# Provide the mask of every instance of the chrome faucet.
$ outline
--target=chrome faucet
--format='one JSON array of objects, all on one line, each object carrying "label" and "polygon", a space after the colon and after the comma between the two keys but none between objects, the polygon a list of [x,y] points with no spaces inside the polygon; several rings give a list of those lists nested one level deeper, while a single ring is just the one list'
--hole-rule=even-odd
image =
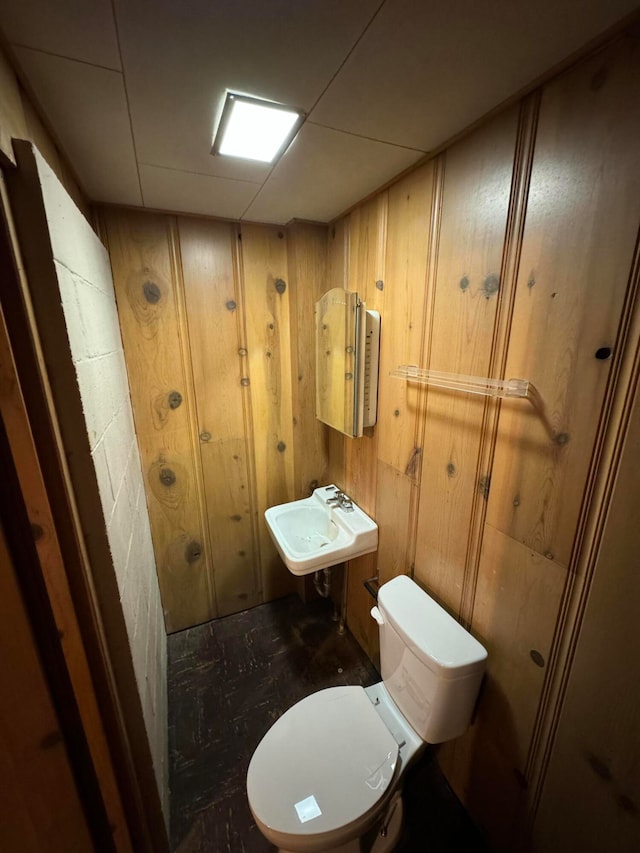
[{"label": "chrome faucet", "polygon": [[326,504],[332,506],[337,506],[347,512],[353,512],[354,510],[352,500],[344,493],[340,490],[336,490],[330,498],[326,499]]}]

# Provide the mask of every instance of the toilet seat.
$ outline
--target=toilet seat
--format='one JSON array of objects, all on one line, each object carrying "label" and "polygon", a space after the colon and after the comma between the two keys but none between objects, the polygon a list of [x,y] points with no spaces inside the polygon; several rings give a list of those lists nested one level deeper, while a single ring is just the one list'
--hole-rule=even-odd
[{"label": "toilet seat", "polygon": [[247,791],[250,808],[258,824],[281,836],[312,836],[335,832],[357,821],[373,809],[389,788],[398,760],[398,745],[378,715],[362,687],[347,686],[322,690],[298,702],[276,721],[255,750],[247,773]]}]

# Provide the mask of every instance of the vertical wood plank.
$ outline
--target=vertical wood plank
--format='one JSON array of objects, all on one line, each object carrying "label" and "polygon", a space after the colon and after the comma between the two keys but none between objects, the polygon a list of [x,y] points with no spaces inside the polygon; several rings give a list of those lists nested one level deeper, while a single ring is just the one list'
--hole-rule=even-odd
[{"label": "vertical wood plank", "polygon": [[249,479],[250,450],[245,432],[244,405],[241,381],[244,358],[240,344],[240,328],[238,284],[235,279],[235,257],[236,229],[229,224],[200,219],[179,218],[178,223],[182,269],[197,414],[209,537],[219,615],[226,615],[256,604],[262,600],[258,556],[253,534],[253,505]]},{"label": "vertical wood plank", "polygon": [[640,717],[637,712],[640,702],[640,634],[637,629],[640,580],[637,565],[640,524],[640,397],[637,378],[640,373],[640,350],[636,349],[634,385],[635,401],[629,400],[630,414],[621,424],[627,436],[621,455],[610,506],[569,677],[565,701],[561,706],[556,737],[534,829],[535,849],[574,849],[592,853],[601,850],[636,851],[640,844],[639,802],[640,776],[637,747],[640,742]]},{"label": "vertical wood plank", "polygon": [[[501,288],[497,306],[492,349],[487,375],[497,378],[504,378],[516,290],[516,286],[526,214],[539,109],[540,93],[535,92],[521,103],[513,170],[513,176],[501,272]],[[494,456],[501,400],[486,399],[480,439],[478,469],[482,488],[477,489],[473,498],[470,519],[466,567],[463,581],[460,617],[464,625],[470,625],[474,602]]]},{"label": "vertical wood plank", "polygon": [[374,552],[351,560],[346,564],[347,598],[347,622],[349,629],[374,664],[379,665],[379,631],[378,626],[369,613],[375,602],[364,585],[364,580],[377,577],[377,565],[378,553]]},{"label": "vertical wood plank", "polygon": [[[15,565],[7,546],[4,529],[0,527],[0,641],[2,650],[3,676],[12,689],[3,689],[0,694],[0,769],[6,782],[0,802],[0,838],[4,849],[34,853],[54,847],[65,850],[91,850],[94,846],[76,785],[74,774],[49,690],[45,673],[18,583],[18,573],[24,567]],[[131,849],[127,838],[121,837],[122,850]]]},{"label": "vertical wood plank", "polygon": [[610,365],[594,356],[600,347],[614,347],[640,215],[640,112],[636,107],[640,82],[640,58],[636,44],[630,38],[597,55],[549,85],[543,93],[506,373],[531,380],[540,394],[542,408],[502,405],[487,521],[542,554],[548,554],[568,566]]},{"label": "vertical wood plank", "polygon": [[280,559],[266,527],[264,512],[268,507],[291,500],[294,495],[294,450],[291,377],[290,316],[286,242],[284,232],[278,228],[254,225],[242,225],[242,268],[252,412],[256,499],[258,517],[263,595],[266,601],[293,590],[293,578]]},{"label": "vertical wood plank", "polygon": [[377,465],[377,476],[378,488],[376,504],[376,518],[379,529],[378,562],[379,581],[381,584],[400,574],[409,574],[411,569],[408,554],[410,535],[412,494],[417,485],[405,474],[399,472],[379,459]]},{"label": "vertical wood plank", "polygon": [[[327,283],[325,291],[335,287],[348,287],[349,241],[349,217],[345,217],[329,227],[327,247]],[[346,440],[344,436],[333,429],[329,429],[329,462],[328,479],[346,490],[345,463]]]},{"label": "vertical wood plank", "polygon": [[[36,548],[52,611],[83,726],[113,833],[114,840],[119,849],[126,849],[130,844],[126,821],[103,721],[92,681],[92,675],[74,605],[46,488],[19,381],[4,315],[0,311],[0,411],[30,523],[40,533],[36,538]],[[6,564],[2,571],[8,575],[14,570]],[[0,826],[9,826],[6,822],[0,820]],[[3,622],[9,625],[11,621],[4,618]]]},{"label": "vertical wood plank", "polygon": [[199,489],[199,461],[193,439],[192,425],[194,419],[190,366],[185,362],[184,329],[181,320],[176,268],[169,217],[109,209],[103,213],[108,241],[137,434],[141,453],[154,548],[167,630],[171,632],[208,620],[217,614],[209,551],[205,546],[205,533]]},{"label": "vertical wood plank", "polygon": [[24,139],[27,134],[27,126],[20,89],[14,72],[6,58],[4,52],[0,52],[0,90],[2,94],[0,101],[0,152],[7,162],[15,165],[15,157],[12,145],[12,138]]},{"label": "vertical wood plank", "polygon": [[329,428],[320,422],[315,415],[315,335],[314,314],[315,304],[327,288],[327,229],[322,226],[295,223],[287,229],[287,243],[290,296],[292,396],[293,418],[295,483],[294,495],[296,499],[308,496],[316,485],[324,483],[327,477]]},{"label": "vertical wood plank", "polygon": [[[488,650],[487,679],[481,712],[484,735],[496,741],[515,770],[524,773],[531,738],[566,576],[566,569],[487,525],[485,531],[472,628]],[[507,730],[510,734],[511,743],[504,737]]]},{"label": "vertical wood plank", "polygon": [[448,764],[448,779],[472,816],[490,836],[493,849],[506,851],[514,849],[514,841],[528,805],[526,766],[528,753],[550,654],[558,610],[566,577],[565,568],[525,547],[487,525],[485,531],[473,620],[473,632],[488,650],[487,673],[475,723],[456,743],[454,762]]},{"label": "vertical wood plank", "polygon": [[[383,312],[384,298],[384,265],[386,238],[387,193],[382,193],[352,212],[349,218],[348,271],[347,287],[351,291],[357,292],[368,309]],[[347,588],[347,620],[350,628],[371,659],[375,661],[379,658],[379,634],[377,625],[369,614],[374,601],[364,586],[364,581],[377,576],[377,553],[348,561],[346,570]],[[376,509],[378,428],[374,427],[366,430],[361,438],[344,438],[344,489],[365,512],[375,517]]]},{"label": "vertical wood plank", "polygon": [[[431,335],[428,356],[430,369],[486,377],[490,361],[498,297],[501,285],[500,273],[509,204],[518,112],[512,108],[447,152]],[[460,611],[471,512],[476,491],[481,485],[478,467],[485,401],[477,396],[429,388],[427,394],[423,461],[416,545],[415,574],[428,588],[456,614]]]},{"label": "vertical wood plank", "polygon": [[389,376],[391,371],[401,364],[418,364],[421,355],[425,301],[425,292],[433,186],[433,163],[428,163],[397,183],[389,189],[384,285],[385,291],[384,312],[382,318],[379,391],[378,458],[411,478],[417,476],[421,452],[415,445],[416,420],[418,416],[418,395],[415,386]]},{"label": "vertical wood plank", "polygon": [[[368,309],[384,313],[384,264],[386,235],[387,193],[381,193],[369,202],[356,209],[350,216],[349,263],[348,289],[358,293]],[[345,490],[368,514],[375,514],[378,428],[369,428],[361,438],[346,438],[345,443]]]}]

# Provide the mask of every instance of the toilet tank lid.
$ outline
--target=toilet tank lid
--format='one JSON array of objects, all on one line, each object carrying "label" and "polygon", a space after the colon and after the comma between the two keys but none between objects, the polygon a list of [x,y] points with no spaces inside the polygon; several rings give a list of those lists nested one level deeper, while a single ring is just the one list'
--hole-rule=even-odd
[{"label": "toilet tank lid", "polygon": [[433,671],[446,678],[457,678],[484,669],[487,653],[484,647],[436,602],[407,576],[401,575],[382,585],[378,594],[378,606],[384,619],[388,621],[420,660]]}]

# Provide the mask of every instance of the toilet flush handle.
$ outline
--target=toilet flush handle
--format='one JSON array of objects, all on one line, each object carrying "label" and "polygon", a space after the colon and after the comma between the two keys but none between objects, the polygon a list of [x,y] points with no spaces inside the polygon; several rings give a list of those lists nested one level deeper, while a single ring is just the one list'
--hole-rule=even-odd
[{"label": "toilet flush handle", "polygon": [[385,623],[382,615],[378,607],[374,606],[370,611],[371,615],[377,623],[377,624],[381,626]]}]

